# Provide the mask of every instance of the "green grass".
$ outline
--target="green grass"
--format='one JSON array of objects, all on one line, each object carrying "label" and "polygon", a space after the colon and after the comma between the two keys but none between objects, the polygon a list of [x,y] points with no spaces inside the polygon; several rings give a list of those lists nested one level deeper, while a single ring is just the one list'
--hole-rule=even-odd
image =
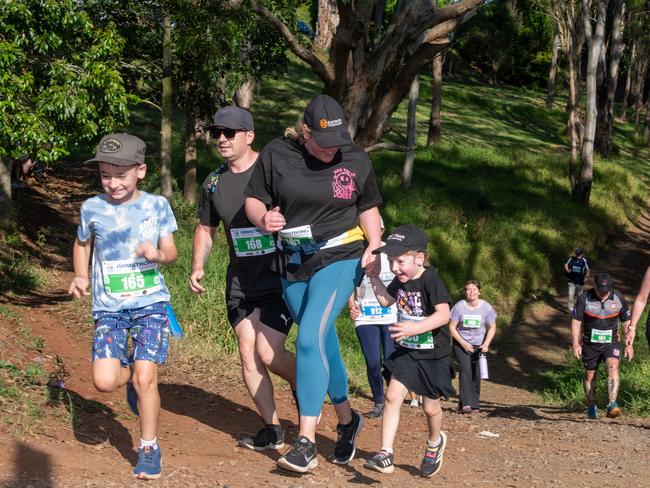
[{"label": "green grass", "polygon": [[42,285],[42,279],[35,267],[31,264],[28,249],[17,233],[10,233],[0,239],[0,295],[9,291],[19,292],[33,290]]}]

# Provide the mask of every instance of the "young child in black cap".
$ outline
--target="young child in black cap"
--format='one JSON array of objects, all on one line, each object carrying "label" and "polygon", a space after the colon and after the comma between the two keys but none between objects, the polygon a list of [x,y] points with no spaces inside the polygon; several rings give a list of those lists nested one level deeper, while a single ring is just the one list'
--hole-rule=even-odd
[{"label": "young child in black cap", "polygon": [[396,302],[398,313],[398,322],[389,328],[398,348],[384,364],[391,375],[387,393],[382,424],[382,449],[366,463],[365,467],[384,473],[393,473],[393,445],[399,422],[400,406],[409,390],[423,396],[423,409],[426,415],[429,437],[420,469],[422,477],[430,477],[440,471],[447,440],[445,432],[441,431],[443,414],[439,398],[455,394],[451,382],[450,337],[447,325],[450,318],[450,295],[434,269],[429,267],[426,249],[428,241],[427,235],[413,224],[399,226],[386,240],[386,244],[373,252],[387,254],[395,278],[386,288],[379,278],[371,278],[374,292],[380,304],[386,308]]},{"label": "young child in black cap", "polygon": [[[134,477],[144,479],[160,478],[161,473],[161,454],[156,435],[160,403],[157,380],[157,365],[165,362],[168,354],[170,326],[166,308],[170,295],[159,266],[174,262],[178,254],[173,235],[178,228],[170,206],[164,197],[139,191],[136,184],[145,177],[147,167],[145,163],[145,143],[137,137],[127,134],[111,134],[102,138],[94,158],[86,162],[98,162],[100,178],[104,193],[86,200],[81,207],[81,216],[73,251],[74,275],[68,293],[78,298],[88,294],[87,289],[92,282],[93,344],[93,383],[100,392],[111,392],[126,384],[128,405],[139,418],[141,437]],[[92,280],[88,271],[92,254]],[[134,344],[129,355],[129,336]]]}]

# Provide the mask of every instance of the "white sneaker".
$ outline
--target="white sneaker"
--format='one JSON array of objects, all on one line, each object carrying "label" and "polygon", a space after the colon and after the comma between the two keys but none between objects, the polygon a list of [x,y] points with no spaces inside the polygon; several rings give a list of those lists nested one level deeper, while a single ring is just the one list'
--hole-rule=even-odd
[{"label": "white sneaker", "polygon": [[410,406],[415,408],[419,407],[419,403],[417,399],[412,399],[410,402]]}]

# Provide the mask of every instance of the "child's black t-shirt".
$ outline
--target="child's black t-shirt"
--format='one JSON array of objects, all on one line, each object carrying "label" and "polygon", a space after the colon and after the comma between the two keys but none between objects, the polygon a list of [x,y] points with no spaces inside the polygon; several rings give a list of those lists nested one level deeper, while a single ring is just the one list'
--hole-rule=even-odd
[{"label": "child's black t-shirt", "polygon": [[[431,316],[435,311],[435,306],[444,303],[451,304],[451,298],[443,282],[433,268],[427,268],[419,278],[403,283],[396,278],[391,282],[387,289],[389,294],[395,298],[398,311],[398,321],[404,320],[404,315],[416,318]],[[447,324],[430,332],[433,338],[433,349],[407,349],[414,359],[438,359],[449,355],[451,351],[451,340]]]}]

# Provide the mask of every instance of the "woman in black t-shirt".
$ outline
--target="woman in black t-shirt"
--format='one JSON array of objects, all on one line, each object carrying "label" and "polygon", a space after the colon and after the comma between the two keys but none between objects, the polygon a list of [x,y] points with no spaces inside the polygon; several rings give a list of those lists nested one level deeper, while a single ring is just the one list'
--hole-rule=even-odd
[{"label": "woman in black t-shirt", "polygon": [[315,439],[317,421],[325,396],[329,394],[339,419],[338,436],[333,458],[335,463],[346,464],[355,456],[355,438],[363,425],[363,418],[349,407],[347,374],[339,350],[335,321],[362,276],[364,267],[368,275],[378,275],[379,261],[371,252],[380,245],[380,219],[378,209],[381,201],[372,167],[365,151],[352,143],[341,106],[329,96],[321,95],[311,101],[305,112],[298,140],[280,138],[271,142],[263,149],[246,191],[246,213],[252,223],[266,232],[278,232],[279,259],[276,266],[282,276],[283,296],[294,318],[299,325],[297,343],[297,392],[300,414],[300,433],[294,444],[278,461],[280,467],[298,472],[305,472],[317,466]]}]

